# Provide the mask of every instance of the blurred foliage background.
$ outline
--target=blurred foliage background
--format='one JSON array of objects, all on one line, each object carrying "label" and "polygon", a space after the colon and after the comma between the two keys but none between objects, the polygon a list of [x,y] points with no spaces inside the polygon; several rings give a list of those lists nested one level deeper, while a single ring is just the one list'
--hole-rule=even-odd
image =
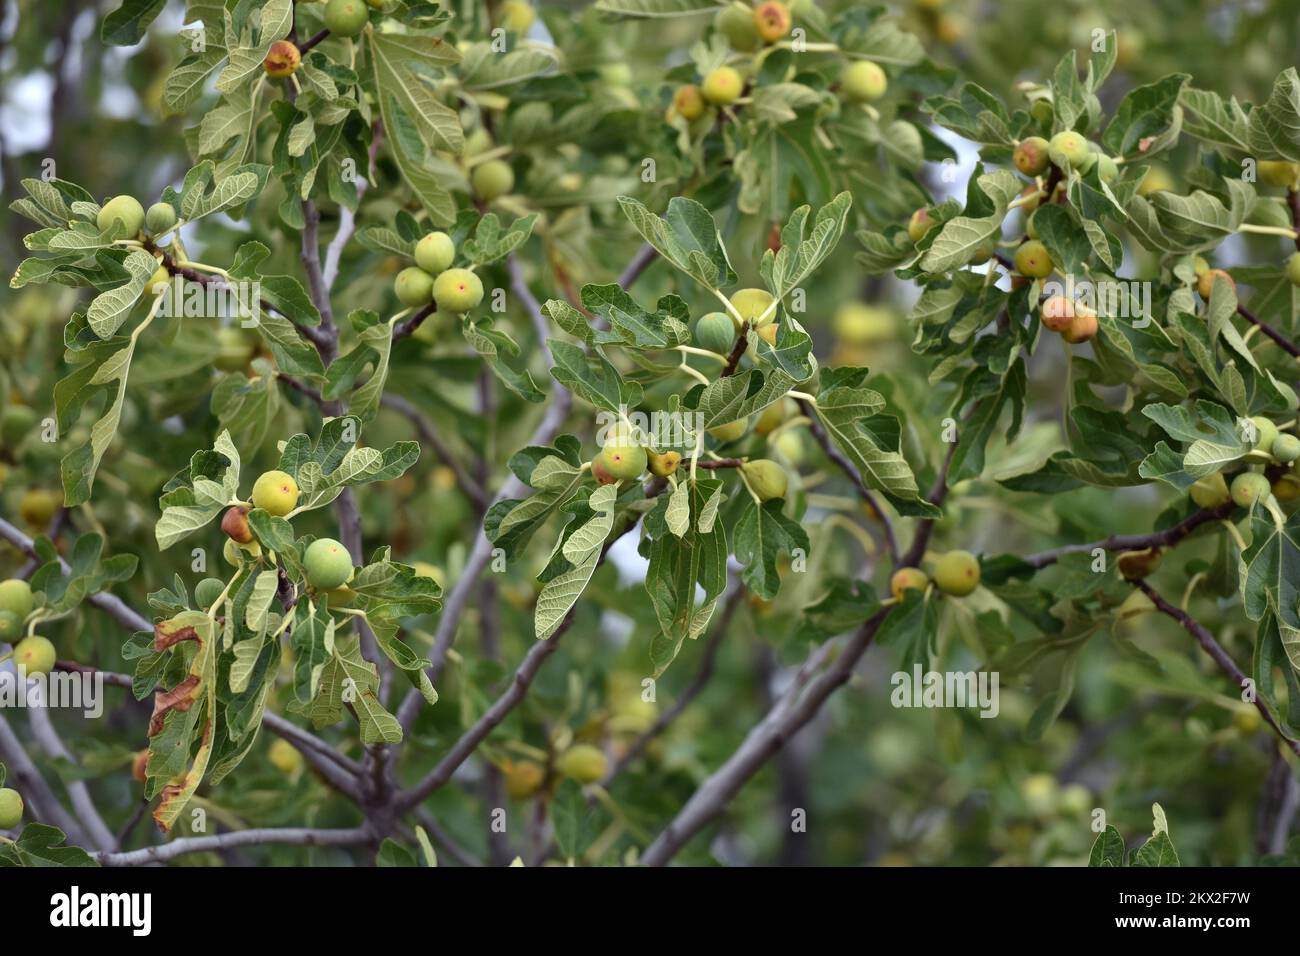
[{"label": "blurred foliage background", "polygon": [[[1274,770],[1272,737],[1235,700],[1187,635],[1165,618],[1111,615],[1083,628],[1072,700],[1040,740],[1029,736],[1033,686],[1006,679],[997,720],[958,710],[896,710],[887,693],[898,649],[873,648],[866,667],[737,799],[712,842],[696,841],[680,859],[689,862],[912,865],[1079,864],[1087,860],[1094,808],[1132,838],[1148,832],[1152,801],[1163,804],[1184,865],[1257,862],[1267,844],[1255,817]],[[162,79],[178,59],[182,4],[171,2],[142,43],[125,49],[104,46],[96,24],[114,4],[84,0],[10,0],[0,26],[0,143],[6,204],[47,163],[96,194],[152,197],[188,169],[183,117],[161,118]],[[926,93],[946,87],[958,70],[1008,100],[1022,79],[1041,79],[1069,46],[1085,49],[1094,29],[1117,29],[1121,58],[1107,90],[1114,95],[1173,71],[1192,73],[1197,85],[1257,102],[1267,96],[1274,75],[1300,55],[1300,2],[926,0],[889,5],[924,42],[932,61]],[[612,280],[640,245],[611,200],[620,191],[656,195],[637,181],[635,163],[664,146],[655,124],[670,90],[663,80],[706,24],[696,19],[607,24],[582,3],[543,2],[539,11],[574,72],[589,83],[621,88],[626,102],[589,141],[560,148],[523,190],[546,215],[548,264],[577,283]],[[657,706],[638,698],[654,620],[639,583],[641,565],[630,537],[596,576],[569,637],[504,730],[522,749],[495,743],[486,753],[500,762],[548,744],[559,728],[624,746],[695,677],[708,642],[687,648],[660,684]],[[805,651],[797,636],[803,607],[817,599],[818,573],[809,573],[771,604],[741,598],[705,691],[614,787],[623,836],[653,834],[760,717]],[[176,361],[162,337],[151,342],[131,380],[122,429],[101,469],[94,499],[66,517],[75,530],[102,530],[112,552],[139,554],[142,568],[121,592],[137,608],[175,573],[198,580],[181,554],[158,555],[152,534],[161,484],[214,436],[211,390],[228,371],[201,361],[186,378],[149,380],[148,364]],[[934,402],[903,320],[911,292],[897,281],[863,282],[846,238],[809,293],[806,323],[822,360],[887,369],[897,386],[889,401],[921,419]],[[1097,527],[1146,527],[1173,492],[1083,490],[1057,500],[1008,493],[986,481],[966,489],[940,525],[937,545],[1025,553]],[[492,488],[531,424],[522,402],[501,396],[495,417],[477,414],[478,363],[434,332],[397,348],[389,387],[419,403],[470,462],[482,455]],[[532,566],[489,576],[461,631],[462,665],[449,669],[441,701],[417,727],[416,747],[435,755],[457,736],[464,706],[481,703],[532,641],[531,608],[542,553]],[[389,542],[400,559],[430,563],[445,586],[454,580],[478,527],[449,470],[426,454],[411,477],[362,496],[367,549]],[[62,368],[62,328],[85,295],[56,285],[0,290],[0,357],[7,407],[26,405],[44,418]],[[202,801],[230,825],[348,825],[350,812],[301,769],[277,767],[265,752]],[[114,823],[128,818],[138,797],[126,768],[142,743],[148,708],[121,694],[101,723],[70,721],[66,732]],[[801,446],[815,566],[844,573],[872,566],[860,529],[870,523],[808,440]],[[2,436],[0,514],[34,532],[51,530],[30,492],[57,493],[59,448],[23,431]],[[1064,355],[1045,349],[1034,356],[1030,421],[1015,448],[989,447],[990,479],[1043,456],[1057,440]],[[206,262],[228,262],[241,242],[257,237],[275,251],[268,271],[297,271],[297,235],[278,222],[271,202],[248,222],[227,221],[185,241]],[[429,809],[468,851],[499,859],[482,819],[483,762],[436,795]],[[352,246],[335,289],[335,313],[388,302],[397,262]],[[61,656],[121,671],[121,630],[88,609],[51,632]],[[244,434],[246,467],[270,462],[275,440],[302,429],[314,410],[286,398],[273,432]],[[746,286],[772,223],[733,211],[728,244]],[[968,637],[981,623],[971,613],[946,615],[938,649],[949,670],[977,667]],[[265,848],[235,858],[269,862],[344,862],[343,851]],[[408,421],[386,412],[365,436],[376,447],[412,436]],[[10,270],[18,263],[26,223],[7,213],[1,239]],[[678,287],[668,271],[651,269],[636,292],[645,302]],[[402,204],[378,187],[363,209],[365,221],[382,222]],[[1217,555],[1189,544],[1167,565],[1213,569]],[[483,614],[499,618],[502,647],[475,647]],[[1217,635],[1238,660],[1250,658],[1250,632]],[[928,180],[935,192],[963,188],[974,154],[954,143],[962,170],[954,187]],[[1140,657],[1158,655],[1168,680],[1155,684]],[[532,334],[522,313],[510,313],[511,332],[527,343]],[[0,576],[14,572],[25,559],[0,548]],[[1197,158],[1188,145],[1168,161],[1171,174]],[[925,442],[903,438],[909,460],[927,460]],[[807,810],[807,833],[791,832],[795,808]],[[423,621],[412,642],[428,641],[433,621]],[[547,378],[534,344],[534,376]]]}]

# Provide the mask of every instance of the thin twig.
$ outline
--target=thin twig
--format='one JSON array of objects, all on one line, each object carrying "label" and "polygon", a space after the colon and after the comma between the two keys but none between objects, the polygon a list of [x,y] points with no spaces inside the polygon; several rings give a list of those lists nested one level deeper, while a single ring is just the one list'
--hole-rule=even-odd
[{"label": "thin twig", "polygon": [[826,456],[846,474],[855,486],[859,495],[867,504],[881,528],[881,534],[891,565],[898,565],[898,546],[891,520],[881,507],[878,501],[866,485],[857,468],[830,438],[811,404],[805,399],[798,399],[798,404],[809,421],[808,429]]},{"label": "thin twig", "polygon": [[[1161,612],[1174,619],[1196,638],[1203,648],[1222,670],[1234,681],[1239,689],[1251,686],[1250,681],[1209,631],[1186,612],[1170,604],[1143,579],[1132,582],[1134,586],[1143,592]],[[1300,757],[1300,742],[1290,739],[1281,728],[1259,694],[1255,694],[1251,702],[1278,736],[1296,755]]]},{"label": "thin twig", "polygon": [[1300,358],[1300,347],[1270,325],[1257,317],[1243,306],[1239,304],[1237,308],[1237,313],[1256,326],[1266,335],[1292,356]]},{"label": "thin twig", "polygon": [[207,836],[180,838],[164,844],[131,851],[115,852],[101,852],[93,855],[102,866],[126,866],[167,862],[191,853],[220,851],[237,847],[271,845],[281,845],[315,847],[332,846],[353,846],[372,842],[375,836],[367,826],[350,829],[272,828],[241,830]]},{"label": "thin twig", "polygon": [[1074,553],[1089,553],[1099,548],[1108,551],[1120,551],[1141,550],[1154,547],[1171,547],[1180,542],[1201,525],[1221,520],[1227,517],[1234,508],[1230,502],[1213,509],[1201,509],[1165,529],[1145,534],[1115,535],[1094,542],[1068,545],[1027,556],[1023,560],[1037,570],[1057,562],[1062,556]]}]

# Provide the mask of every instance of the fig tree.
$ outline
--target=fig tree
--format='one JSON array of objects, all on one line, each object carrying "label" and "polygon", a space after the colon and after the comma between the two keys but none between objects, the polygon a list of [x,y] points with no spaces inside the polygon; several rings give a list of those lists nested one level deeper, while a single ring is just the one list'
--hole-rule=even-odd
[{"label": "fig tree", "polygon": [[1286,187],[1294,187],[1300,174],[1300,164],[1284,161],[1263,160],[1259,162],[1257,168],[1259,179],[1268,185]]},{"label": "fig tree", "polygon": [[1288,258],[1285,269],[1285,274],[1288,281],[1294,286],[1300,286],[1300,252],[1295,252]]},{"label": "fig tree", "polygon": [[1154,573],[1159,567],[1162,561],[1163,554],[1160,548],[1156,547],[1122,552],[1116,559],[1116,565],[1119,572],[1125,580],[1132,581],[1144,579]]},{"label": "fig tree", "polygon": [[[593,474],[596,474],[596,465],[599,464],[602,473],[611,477],[613,481],[637,478],[647,470],[648,458],[646,450],[640,444],[606,444],[593,461]],[[600,473],[596,477],[600,481]]]},{"label": "fig tree", "polygon": [[23,817],[24,805],[20,794],[16,790],[9,788],[0,788],[0,829],[12,830],[19,825]]},{"label": "fig tree", "polygon": [[1044,244],[1037,240],[1028,240],[1020,245],[1017,249],[1014,258],[1014,265],[1019,273],[1032,278],[1044,278],[1052,273],[1054,266],[1050,255]]},{"label": "fig tree", "polygon": [[419,307],[429,304],[432,300],[434,278],[422,268],[415,266],[403,268],[396,276],[394,282],[394,290],[399,300],[405,305],[411,307]]},{"label": "fig tree", "polygon": [[847,98],[855,102],[868,102],[877,100],[884,96],[889,82],[885,71],[875,62],[868,60],[855,60],[846,67],[841,75],[841,86]]},{"label": "fig tree", "polygon": [[910,589],[924,591],[929,583],[929,579],[923,571],[914,567],[903,567],[895,571],[890,580],[890,591],[895,600],[901,601],[905,591]]},{"label": "fig tree", "polygon": [[1271,453],[1274,442],[1279,434],[1279,428],[1269,419],[1262,416],[1252,416],[1250,420],[1255,435],[1253,445],[1253,449],[1266,453]]},{"label": "fig tree", "polygon": [[1050,152],[1054,160],[1059,157],[1061,162],[1077,169],[1084,171],[1091,166],[1090,159],[1093,155],[1089,147],[1088,141],[1079,133],[1072,131],[1063,131],[1055,135],[1050,142]]},{"label": "fig tree", "polygon": [[770,44],[778,41],[790,33],[792,22],[791,14],[787,6],[777,0],[766,0],[754,8],[754,20],[756,29],[761,39]]},{"label": "fig tree", "polygon": [[556,761],[556,768],[562,774],[582,784],[595,783],[604,777],[608,769],[607,757],[599,748],[589,744],[575,744],[563,753]]},{"label": "fig tree", "polygon": [[1119,168],[1115,160],[1111,157],[1105,154],[1098,154],[1097,163],[1098,176],[1102,182],[1111,182],[1118,176]]},{"label": "fig tree", "polygon": [[1061,333],[1064,340],[1071,344],[1079,344],[1095,337],[1098,331],[1098,321],[1096,313],[1080,305],[1076,305],[1075,314],[1067,328]]},{"label": "fig tree", "polygon": [[1260,473],[1247,471],[1237,475],[1231,483],[1230,490],[1232,501],[1239,507],[1248,508],[1261,498],[1265,497],[1270,493],[1271,487],[1270,483],[1266,476]]},{"label": "fig tree", "polygon": [[742,464],[741,469],[748,485],[759,499],[764,502],[772,499],[783,498],[787,492],[788,480],[785,470],[776,462],[769,459],[757,459]]},{"label": "fig tree", "polygon": [[799,410],[793,399],[784,398],[765,407],[760,413],[755,422],[754,430],[761,435],[766,435],[791,418],[797,415]]},{"label": "fig tree", "polygon": [[736,337],[736,328],[730,317],[726,313],[712,312],[704,315],[696,322],[694,333],[695,344],[699,347],[727,356],[734,346]]},{"label": "fig tree", "polygon": [[439,312],[456,313],[465,313],[477,307],[482,300],[484,293],[482,282],[478,276],[468,269],[455,268],[446,270],[437,277],[433,286],[433,297]]},{"label": "fig tree", "polygon": [[1055,295],[1047,299],[1041,304],[1040,317],[1043,326],[1054,332],[1063,333],[1069,329],[1076,312],[1076,301],[1064,295]]},{"label": "fig tree", "polygon": [[675,450],[669,450],[661,453],[648,452],[648,467],[651,473],[658,477],[666,477],[674,473],[678,468],[682,459],[681,453]]},{"label": "fig tree", "polygon": [[0,611],[7,611],[13,613],[20,621],[25,620],[32,610],[34,605],[33,593],[28,582],[20,578],[16,578],[0,582]]},{"label": "fig tree", "polygon": [[[545,777],[545,769],[536,762],[524,760],[517,762],[510,762],[501,768],[504,786],[508,796],[515,800],[525,800],[536,794],[542,787]],[[602,772],[596,779],[604,776]]]},{"label": "fig tree", "polygon": [[1037,176],[1046,172],[1050,163],[1050,143],[1042,137],[1036,136],[1031,136],[1020,142],[1014,149],[1012,160],[1018,171],[1027,176]]},{"label": "fig tree", "polygon": [[1222,473],[1216,472],[1198,479],[1189,487],[1189,495],[1195,504],[1202,508],[1213,509],[1221,506],[1232,499],[1225,479]]},{"label": "fig tree", "polygon": [[845,302],[838,307],[832,317],[832,328],[836,336],[848,343],[866,345],[889,341],[895,336],[898,326],[893,313],[889,309],[861,302]]},{"label": "fig tree", "polygon": [[223,558],[232,566],[238,568],[246,561],[253,560],[261,556],[260,544],[255,541],[247,545],[240,545],[231,539],[227,539],[223,547]]},{"label": "fig tree", "polygon": [[114,227],[114,238],[133,238],[139,234],[144,225],[145,215],[143,207],[135,198],[128,195],[120,195],[111,199],[101,207],[97,215],[96,224],[101,233]]},{"label": "fig tree", "polygon": [[293,745],[283,738],[276,738],[268,749],[268,758],[272,765],[283,774],[287,776],[295,776],[301,771],[304,763],[302,755]]},{"label": "fig tree", "polygon": [[699,88],[694,84],[687,84],[678,88],[673,95],[672,108],[686,120],[692,121],[700,117],[705,112],[706,104]]},{"label": "fig tree", "polygon": [[967,550],[953,550],[941,556],[935,564],[933,578],[938,589],[946,594],[957,596],[965,596],[974,591],[980,582],[981,571],[978,559]]},{"label": "fig tree", "polygon": [[[449,268],[455,256],[455,245],[447,232],[435,231],[429,233],[419,240],[414,251],[414,259],[418,267],[430,275],[435,275]],[[427,295],[424,301],[428,301]]]},{"label": "fig tree", "polygon": [[0,442],[7,446],[15,446],[22,442],[36,427],[38,420],[38,415],[33,409],[25,405],[12,404],[6,407],[0,417]]},{"label": "fig tree", "polygon": [[728,105],[735,102],[740,97],[744,84],[743,78],[733,67],[723,65],[714,69],[705,77],[701,85],[701,92],[705,100],[715,105]]},{"label": "fig tree", "polygon": [[293,477],[281,470],[272,470],[263,473],[254,484],[251,496],[254,507],[260,508],[275,516],[283,517],[289,514],[297,504],[299,493],[298,485]]},{"label": "fig tree", "polygon": [[1144,196],[1156,192],[1173,190],[1176,184],[1168,171],[1161,166],[1152,166],[1145,174],[1138,187],[1138,194]]},{"label": "fig tree", "polygon": [[194,592],[195,603],[197,608],[205,611],[212,607],[221,596],[225,588],[225,583],[220,579],[213,577],[201,579],[196,586]]},{"label": "fig tree", "polygon": [[757,327],[771,323],[775,317],[776,309],[771,307],[773,302],[773,295],[764,288],[746,288],[733,293],[730,300],[732,307],[741,320]]},{"label": "fig tree", "polygon": [[344,584],[352,577],[354,570],[351,556],[347,550],[339,541],[329,538],[321,538],[312,542],[306,549],[303,560],[308,582],[316,590],[331,590]]},{"label": "fig tree", "polygon": [[1235,282],[1227,272],[1220,269],[1209,269],[1198,278],[1197,290],[1202,299],[1208,301],[1211,296],[1214,285],[1221,280],[1225,282],[1231,287],[1235,289]]},{"label": "fig tree", "polygon": [[214,366],[221,371],[234,372],[245,371],[256,353],[256,341],[242,329],[235,326],[224,326],[219,329],[217,338],[219,350],[213,362]]},{"label": "fig tree", "polygon": [[471,172],[470,181],[475,196],[482,201],[489,203],[508,193],[514,188],[515,180],[513,168],[505,160],[493,159],[476,165]]},{"label": "fig tree", "polygon": [[169,203],[159,202],[150,206],[146,213],[145,220],[145,225],[150,235],[157,236],[170,230],[177,221],[177,214],[175,210]]},{"label": "fig tree", "polygon": [[723,35],[733,49],[742,52],[750,52],[756,49],[761,41],[752,11],[747,4],[733,2],[719,11],[714,18],[714,28]]},{"label": "fig tree", "polygon": [[170,274],[165,266],[160,264],[145,285],[144,294],[146,297],[154,295],[156,290],[160,288],[164,288],[170,281]]},{"label": "fig tree", "polygon": [[242,506],[232,506],[225,511],[221,523],[221,530],[230,538],[240,544],[247,544],[253,540],[254,536],[247,519],[249,508]]},{"label": "fig tree", "polygon": [[723,443],[728,443],[736,440],[745,435],[748,429],[748,418],[742,418],[729,423],[722,424],[708,429],[708,434]]},{"label": "fig tree", "polygon": [[505,0],[499,11],[499,21],[507,30],[519,34],[523,34],[532,26],[536,16],[533,6],[524,0]]},{"label": "fig tree", "polygon": [[16,666],[23,669],[28,676],[45,675],[54,669],[56,654],[53,644],[46,638],[40,635],[31,635],[18,642],[13,648],[13,659]]},{"label": "fig tree", "polygon": [[301,64],[301,54],[299,48],[293,43],[287,40],[280,40],[272,44],[263,62],[263,67],[267,75],[274,78],[286,78],[293,75],[299,68]]},{"label": "fig tree", "polygon": [[923,207],[914,211],[909,221],[907,229],[909,236],[913,242],[919,242],[935,224],[927,208]]},{"label": "fig tree", "polygon": [[62,503],[62,497],[60,493],[45,489],[29,489],[20,500],[19,512],[24,521],[29,525],[35,528],[46,528]]},{"label": "fig tree", "polygon": [[1288,433],[1278,434],[1272,443],[1271,453],[1276,460],[1285,463],[1291,463],[1300,458],[1300,438]]},{"label": "fig tree", "polygon": [[332,34],[343,37],[355,37],[361,33],[368,21],[367,4],[362,0],[328,0],[324,13],[325,25]]}]

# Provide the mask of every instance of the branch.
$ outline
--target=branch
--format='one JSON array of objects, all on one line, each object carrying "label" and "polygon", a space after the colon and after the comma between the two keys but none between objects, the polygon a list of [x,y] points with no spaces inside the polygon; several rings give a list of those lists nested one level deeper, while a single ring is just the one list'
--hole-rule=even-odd
[{"label": "branch", "polygon": [[1300,347],[1291,341],[1267,323],[1257,317],[1243,306],[1239,304],[1237,308],[1237,313],[1258,327],[1266,335],[1292,356],[1300,358]]},{"label": "branch", "polygon": [[1056,562],[1062,556],[1073,553],[1088,553],[1098,548],[1108,551],[1140,550],[1153,547],[1170,547],[1180,542],[1201,525],[1226,518],[1234,507],[1230,502],[1213,509],[1202,509],[1163,530],[1146,534],[1122,535],[1112,535],[1095,542],[1069,545],[1027,556],[1024,560],[1036,569],[1040,569]]},{"label": "branch", "polygon": [[748,347],[748,332],[751,326],[747,321],[740,331],[726,364],[721,372],[719,377],[729,377],[737,371],[740,361]]},{"label": "branch", "polygon": [[299,49],[300,54],[304,54],[328,37],[331,32],[327,29],[323,29],[307,40],[303,42]]},{"label": "branch", "polygon": [[62,829],[71,842],[80,845],[91,845],[89,837],[78,821],[69,814],[26,752],[7,719],[0,712],[0,754],[13,776],[33,817]]},{"label": "branch", "polygon": [[[410,790],[395,797],[398,810],[405,810],[417,804],[449,780],[456,770],[491,732],[522,701],[541,666],[557,647],[561,638],[572,625],[576,610],[576,604],[569,611],[554,633],[545,640],[535,641],[516,670],[508,687],[478,720],[462,736],[431,772]],[[596,565],[602,564],[611,547],[640,522],[639,514],[608,537],[603,546]],[[666,486],[664,479],[656,478],[646,485],[646,495],[650,498],[657,496]]]},{"label": "branch", "polygon": [[647,242],[637,252],[624,270],[618,277],[616,281],[619,286],[625,289],[634,284],[649,265],[653,263],[658,254],[656,249]]},{"label": "branch", "polygon": [[[550,328],[538,301],[529,288],[516,254],[512,253],[507,256],[507,266],[513,290],[523,303],[532,323],[538,343],[549,366],[554,366],[555,362],[548,343]],[[564,388],[557,381],[556,388]]]},{"label": "branch", "polygon": [[103,866],[128,866],[166,862],[187,854],[224,850],[238,847],[268,845],[308,846],[349,846],[370,843],[374,838],[372,831],[365,826],[352,829],[269,828],[234,831],[209,836],[180,838],[165,844],[127,852],[102,852],[91,855]]},{"label": "branch", "polygon": [[[115,836],[106,824],[95,803],[84,780],[74,779],[65,782],[64,786],[79,821],[84,827],[94,847],[102,849],[111,849],[117,846]],[[50,718],[46,702],[40,699],[29,708],[29,722],[32,735],[49,757],[54,760],[63,759],[76,768],[78,762],[64,744]]]},{"label": "branch", "polygon": [[651,741],[660,735],[690,704],[701,693],[712,677],[718,654],[735,613],[747,591],[743,585],[737,585],[729,595],[702,654],[699,666],[691,681],[670,707],[660,714],[652,726],[636,738],[609,770],[600,785],[606,789],[625,768],[642,754]]},{"label": "branch", "polygon": [[1297,233],[1297,237],[1295,243],[1297,250],[1300,250],[1300,193],[1293,189],[1288,189],[1287,194],[1287,198],[1288,206],[1290,210],[1293,227]]},{"label": "branch", "polygon": [[[326,783],[355,800],[359,800],[359,790],[353,778],[362,772],[361,765],[340,752],[324,740],[270,711],[264,711],[262,724],[270,732],[284,739],[301,752],[305,759],[322,777]],[[93,667],[66,661],[57,661],[55,670],[99,675],[105,684],[130,690],[133,686],[133,679],[130,675],[99,670]]]},{"label": "branch", "polygon": [[[1170,604],[1144,580],[1140,579],[1131,583],[1148,596],[1160,611],[1178,622],[1199,641],[1202,647],[1226,674],[1241,688],[1249,686],[1249,680],[1209,631],[1184,611]],[[1265,721],[1294,753],[1300,757],[1300,743],[1287,737],[1260,696],[1256,694],[1252,702]]]},{"label": "branch", "polygon": [[[828,669],[810,681],[802,694],[789,696],[772,708],[725,763],[704,781],[668,826],[643,854],[641,862],[649,866],[664,866],[701,829],[719,814],[736,794],[781,747],[816,714],[827,698],[848,679],[893,606],[881,608],[859,628]],[[827,642],[812,652],[796,680],[796,693],[801,681],[808,679],[814,666],[827,654],[830,646]]]},{"label": "branch", "polygon": [[393,341],[396,342],[413,334],[425,320],[436,313],[436,305],[430,304],[421,308],[397,325],[393,333]]},{"label": "branch", "polygon": [[[935,524],[934,518],[925,518],[920,521],[908,551],[896,562],[903,567],[916,567],[924,556]],[[941,506],[948,492],[947,477],[960,440],[959,431],[956,440],[950,444],[941,467],[931,488],[926,497],[927,501],[936,506]]]},{"label": "branch", "polygon": [[809,420],[808,429],[827,457],[847,475],[856,487],[860,497],[868,504],[876,520],[880,523],[884,546],[892,565],[897,566],[899,561],[897,542],[891,522],[872,493],[867,487],[858,470],[843,452],[831,440],[810,402],[805,399],[798,399],[798,403],[803,413]]},{"label": "branch", "polygon": [[564,620],[548,639],[534,642],[513,675],[509,686],[488,709],[456,742],[451,749],[425,777],[409,790],[398,794],[395,801],[399,811],[409,810],[451,779],[453,774],[487,737],[523,699],[542,664],[557,649],[560,639],[573,623],[575,609],[571,608]]},{"label": "branch", "polygon": [[[474,546],[458,580],[447,595],[435,634],[434,646],[430,656],[431,666],[427,673],[435,686],[440,679],[448,651],[453,643],[464,607],[479,578],[491,557],[493,547],[480,528]],[[528,445],[548,445],[563,426],[573,399],[567,389],[558,388],[542,419],[528,441]],[[413,724],[423,699],[417,690],[411,689],[398,712],[398,718],[404,730],[409,730]],[[492,503],[525,494],[528,488],[511,473]]]}]

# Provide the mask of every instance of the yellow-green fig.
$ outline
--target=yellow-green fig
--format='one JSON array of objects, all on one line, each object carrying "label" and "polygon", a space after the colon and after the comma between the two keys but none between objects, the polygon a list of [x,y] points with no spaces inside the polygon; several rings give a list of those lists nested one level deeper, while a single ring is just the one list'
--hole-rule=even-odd
[{"label": "yellow-green fig", "polygon": [[40,635],[31,635],[18,642],[13,649],[13,659],[16,666],[24,670],[28,677],[47,674],[53,670],[56,660],[56,652],[52,643],[46,638]]},{"label": "yellow-green fig", "polygon": [[[430,275],[435,275],[449,268],[455,256],[455,246],[450,236],[443,231],[433,231],[421,238],[414,249],[414,259],[419,268]],[[430,284],[430,295],[432,289]],[[425,301],[430,297],[426,296]]]},{"label": "yellow-green fig", "polygon": [[787,491],[788,479],[786,472],[778,463],[769,459],[757,459],[744,463],[741,467],[747,483],[761,502],[784,497]]},{"label": "yellow-green fig", "polygon": [[339,541],[329,538],[319,538],[311,543],[305,551],[303,562],[309,584],[316,590],[332,590],[346,583],[353,576],[354,568],[350,554]]},{"label": "yellow-green fig", "polygon": [[1271,490],[1271,485],[1266,476],[1260,473],[1247,471],[1237,475],[1231,483],[1230,490],[1232,501],[1239,507],[1248,508],[1258,500],[1267,496]]},{"label": "yellow-green fig", "polygon": [[608,763],[605,754],[598,748],[589,744],[575,744],[563,753],[556,761],[556,767],[560,773],[582,784],[595,783],[604,777],[608,769]]},{"label": "yellow-green fig", "polygon": [[491,202],[508,193],[514,188],[515,180],[513,168],[505,160],[493,159],[474,166],[470,176],[471,186],[476,197],[484,202]]},{"label": "yellow-green fig", "polygon": [[1189,495],[1195,504],[1202,508],[1209,509],[1217,508],[1230,501],[1231,497],[1227,483],[1222,473],[1216,472],[1197,479],[1189,489]]},{"label": "yellow-green fig", "polygon": [[114,238],[133,238],[139,234],[144,225],[145,211],[137,199],[127,195],[120,195],[111,199],[101,207],[97,215],[96,224],[101,232],[107,231],[117,223],[114,234]]},{"label": "yellow-green fig", "polygon": [[394,290],[400,302],[410,307],[419,307],[429,304],[432,299],[434,280],[432,276],[421,268],[413,266],[402,269],[394,279]]},{"label": "yellow-green fig", "polygon": [[670,450],[660,453],[648,453],[648,467],[651,473],[658,477],[666,477],[676,472],[682,460],[681,453],[675,450]]},{"label": "yellow-green fig", "polygon": [[299,488],[293,477],[281,470],[271,470],[262,474],[254,484],[251,497],[254,506],[276,516],[283,517],[289,514],[296,505],[299,497]]},{"label": "yellow-green fig", "polygon": [[701,92],[705,100],[715,105],[728,105],[735,102],[740,97],[744,84],[743,79],[733,67],[723,65],[714,69],[705,77],[701,85]]},{"label": "yellow-green fig", "polygon": [[953,550],[941,556],[934,565],[933,579],[938,589],[946,594],[957,596],[965,596],[973,592],[979,584],[981,576],[979,560],[967,550]]},{"label": "yellow-green fig", "polygon": [[20,794],[16,790],[9,788],[0,788],[0,829],[11,830],[17,827],[21,822],[24,811],[24,805]]},{"label": "yellow-green fig", "polygon": [[16,578],[0,582],[0,610],[12,612],[20,621],[25,619],[32,611],[34,604],[34,598],[29,582],[20,578]]},{"label": "yellow-green fig", "polygon": [[888,83],[885,71],[875,62],[868,60],[856,60],[847,66],[841,75],[841,86],[846,96],[854,102],[868,102],[877,100],[884,96]]},{"label": "yellow-green fig", "polygon": [[730,298],[731,306],[742,322],[747,322],[757,328],[772,323],[777,310],[772,307],[774,298],[766,289],[756,288],[747,288],[736,291]]},{"label": "yellow-green fig", "polygon": [[1050,145],[1045,138],[1037,136],[1031,136],[1020,142],[1013,152],[1013,163],[1022,174],[1029,176],[1037,176],[1045,173],[1050,163]]},{"label": "yellow-green fig", "polygon": [[901,567],[890,578],[890,591],[895,600],[901,601],[906,590],[915,590],[924,591],[928,585],[929,579],[921,569],[913,567]]},{"label": "yellow-green fig", "polygon": [[461,268],[447,269],[438,276],[433,285],[433,297],[439,312],[456,313],[466,313],[478,306],[482,300],[484,291],[481,279],[470,270]]}]

